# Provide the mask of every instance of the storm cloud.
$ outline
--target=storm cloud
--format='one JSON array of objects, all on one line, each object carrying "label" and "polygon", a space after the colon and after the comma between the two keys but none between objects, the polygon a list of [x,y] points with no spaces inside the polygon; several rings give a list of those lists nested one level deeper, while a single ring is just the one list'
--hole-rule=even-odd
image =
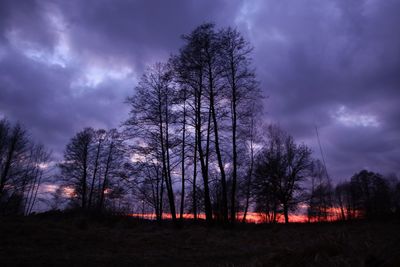
[{"label": "storm cloud", "polygon": [[318,128],[329,171],[336,181],[346,179],[363,168],[384,173],[394,172],[400,175],[400,37],[399,24],[400,1],[391,0],[321,1],[314,0],[288,1],[185,1],[7,1],[0,1],[0,116],[23,123],[31,132],[35,139],[46,144],[60,157],[65,145],[74,133],[84,127],[118,127],[129,112],[123,100],[133,92],[136,83],[147,65],[167,59],[170,54],[177,52],[182,43],[180,36],[203,22],[214,22],[218,27],[231,26],[238,28],[254,47],[253,57],[258,79],[265,96],[265,120],[280,125],[298,140],[306,143],[313,148],[315,157],[320,157],[315,128]]}]

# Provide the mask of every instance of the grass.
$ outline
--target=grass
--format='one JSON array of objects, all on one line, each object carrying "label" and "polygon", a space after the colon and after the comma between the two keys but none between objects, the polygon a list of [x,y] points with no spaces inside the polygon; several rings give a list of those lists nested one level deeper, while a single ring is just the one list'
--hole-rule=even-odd
[{"label": "grass", "polygon": [[0,266],[7,266],[213,266],[400,266],[400,221],[374,222],[361,221],[341,223],[273,225],[238,225],[232,229],[217,227],[208,228],[201,224],[186,223],[181,229],[174,228],[168,222],[161,226],[153,222],[148,222],[130,218],[111,218],[100,220],[90,220],[76,216],[34,216],[23,218],[0,218]]}]

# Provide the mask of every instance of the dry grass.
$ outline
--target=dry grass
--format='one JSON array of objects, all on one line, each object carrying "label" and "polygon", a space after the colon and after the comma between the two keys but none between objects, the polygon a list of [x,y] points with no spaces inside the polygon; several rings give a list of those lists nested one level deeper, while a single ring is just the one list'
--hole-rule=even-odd
[{"label": "dry grass", "polygon": [[101,221],[88,220],[77,217],[32,217],[28,218],[0,219],[0,266],[181,266],[400,266],[400,221],[382,222],[363,222],[319,224],[267,225],[240,225],[231,230],[218,227],[208,228],[201,225],[188,224],[181,229],[176,229],[168,224],[160,226],[152,222],[142,222],[131,219],[109,219]]}]

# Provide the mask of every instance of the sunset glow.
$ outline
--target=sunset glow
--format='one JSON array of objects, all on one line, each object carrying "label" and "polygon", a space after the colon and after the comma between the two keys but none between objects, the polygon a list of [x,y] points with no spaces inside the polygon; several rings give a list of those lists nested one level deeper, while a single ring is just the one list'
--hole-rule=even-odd
[{"label": "sunset glow", "polygon": [[[294,223],[302,223],[324,221],[337,221],[341,219],[341,212],[340,208],[331,208],[329,209],[327,218],[325,219],[309,218],[307,214],[300,214],[302,213],[294,214],[289,214],[289,222]],[[253,223],[258,224],[263,223],[267,223],[268,221],[265,214],[263,213],[252,212],[248,212],[246,216],[246,223]],[[128,216],[142,219],[151,220],[156,220],[156,213],[133,213]],[[277,223],[284,223],[284,218],[283,214],[277,214]],[[193,214],[189,213],[185,213],[183,216],[184,219],[192,219],[194,218]],[[171,213],[163,213],[163,219],[172,219]],[[237,215],[237,221],[242,221],[243,213],[239,212]],[[198,218],[205,220],[205,215],[206,214],[202,213],[198,214]],[[358,217],[361,215],[359,214],[354,217]],[[179,218],[179,214],[177,214],[177,218]]]}]

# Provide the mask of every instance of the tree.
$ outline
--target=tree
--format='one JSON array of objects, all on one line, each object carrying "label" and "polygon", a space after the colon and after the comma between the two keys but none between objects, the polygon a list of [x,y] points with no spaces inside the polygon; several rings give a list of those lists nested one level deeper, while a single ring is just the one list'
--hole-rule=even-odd
[{"label": "tree", "polygon": [[59,165],[64,180],[67,185],[74,189],[75,195],[80,202],[79,206],[83,209],[87,208],[87,191],[89,172],[90,156],[91,150],[91,146],[94,136],[93,137],[94,130],[91,128],[85,128],[85,129],[77,133],[71,140],[67,145],[64,154],[64,160]]},{"label": "tree", "polygon": [[1,136],[3,140],[1,141],[3,148],[0,148],[0,151],[3,151],[2,160],[1,158],[2,165],[0,177],[0,197],[3,197],[6,185],[10,181],[15,177],[20,175],[23,171],[20,160],[28,150],[28,141],[26,132],[19,123],[15,125],[15,126],[11,128],[7,120],[2,120],[0,128]]},{"label": "tree", "polygon": [[23,126],[18,123],[13,125],[5,118],[0,121],[0,212],[3,214],[27,214],[31,213],[36,202],[39,187],[42,181],[43,176],[49,164],[50,158],[50,152],[46,150],[44,146],[36,143],[32,141],[27,131]]},{"label": "tree", "polygon": [[[162,166],[162,180],[165,184],[167,191],[169,206],[173,221],[176,221],[175,203],[174,192],[172,184],[171,163],[170,151],[172,147],[170,136],[170,128],[172,112],[171,107],[172,79],[171,72],[168,65],[157,63],[144,74],[135,90],[135,94],[127,99],[127,103],[131,106],[130,117],[124,124],[126,128],[127,135],[133,138],[138,138],[146,146],[151,143],[159,154]],[[135,154],[139,157],[144,156],[141,154]]]},{"label": "tree", "polygon": [[[102,134],[103,142],[103,152],[100,156],[100,165],[103,170],[103,176],[99,176],[98,184],[99,186],[99,190],[98,207],[100,211],[104,210],[107,190],[111,192],[119,190],[118,182],[124,180],[125,174],[123,171],[123,167],[125,162],[126,150],[121,133],[116,129],[112,129],[106,132],[101,130],[97,131],[97,132]],[[117,185],[113,184],[116,183]],[[97,153],[96,156],[97,159]]]},{"label": "tree", "polygon": [[340,211],[340,217],[342,220],[346,220],[354,218],[357,216],[357,210],[355,206],[354,193],[353,195],[351,184],[348,182],[343,182],[338,184],[335,188],[335,195],[336,205],[339,207]]},{"label": "tree", "polygon": [[41,144],[33,144],[30,149],[30,159],[29,164],[26,165],[26,179],[24,189],[25,193],[24,214],[27,215],[31,214],[36,203],[38,195],[39,188],[44,180],[48,180],[52,168],[50,167],[51,153]]},{"label": "tree", "polygon": [[354,205],[355,209],[362,213],[366,218],[377,218],[381,217],[386,216],[391,213],[391,201],[390,190],[389,185],[382,175],[372,172],[365,170],[363,170],[358,173],[354,174],[350,182],[351,188],[354,195]]},{"label": "tree", "polygon": [[[95,154],[94,157],[93,168],[92,181],[91,182],[89,195],[88,206],[90,209],[92,206],[92,202],[96,179],[97,177],[99,166],[100,157],[102,150],[102,143],[104,142],[106,131],[102,129],[98,130],[93,132],[94,151]],[[103,195],[104,197],[104,193],[100,193]]]},{"label": "tree", "polygon": [[179,91],[180,95],[179,94],[178,99],[177,103],[181,105],[182,107],[181,113],[179,114],[181,119],[182,130],[181,147],[181,192],[180,213],[180,220],[183,220],[184,207],[185,193],[185,174],[186,167],[185,165],[186,161],[186,157],[187,135],[187,108],[188,94],[186,86],[185,86]]},{"label": "tree", "polygon": [[249,114],[247,122],[242,129],[242,133],[245,137],[245,144],[246,150],[243,154],[247,155],[243,161],[245,166],[246,166],[241,184],[242,184],[240,192],[244,199],[244,209],[242,221],[243,223],[246,222],[246,217],[251,203],[253,182],[255,174],[255,161],[258,154],[260,150],[257,145],[257,144],[261,143],[262,137],[259,130],[261,128],[256,125],[258,119],[259,111],[258,113],[259,107],[253,105],[249,107],[248,106]]},{"label": "tree", "polygon": [[[204,203],[206,219],[208,223],[212,223],[212,210],[209,185],[209,167],[211,135],[211,118],[212,114],[210,100],[207,93],[207,86],[206,82],[207,78],[213,77],[211,57],[216,54],[209,51],[215,51],[214,39],[215,41],[215,34],[213,30],[214,25],[210,24],[203,24],[197,28],[188,35],[183,36],[185,43],[184,47],[180,51],[179,56],[173,61],[178,83],[183,87],[190,89],[190,95],[192,99],[193,119],[195,135],[194,151],[199,152],[194,154],[194,162],[195,170],[197,167],[197,155],[199,160],[203,180],[204,192]],[[196,198],[196,186],[194,182],[192,195]],[[196,207],[196,201],[193,200],[194,207]],[[194,170],[194,179],[197,174]],[[214,86],[211,81],[211,89]],[[205,136],[205,145],[204,142],[204,134]]]},{"label": "tree", "polygon": [[[131,170],[139,177],[134,185],[142,199],[152,206],[157,202],[157,206],[161,207],[162,193],[165,184],[170,210],[175,221],[175,197],[173,181],[180,179],[180,218],[183,219],[188,184],[191,180],[192,184],[190,193],[193,214],[196,219],[199,208],[197,198],[202,198],[207,222],[211,223],[215,214],[226,224],[229,220],[229,208],[232,223],[235,219],[237,208],[237,187],[239,173],[248,172],[237,152],[246,150],[248,121],[255,113],[251,107],[257,106],[260,99],[259,89],[255,77],[254,71],[250,69],[250,46],[237,31],[229,28],[216,31],[214,24],[204,23],[183,37],[184,45],[176,56],[171,57],[167,64],[158,63],[146,71],[135,90],[135,94],[126,101],[131,107],[130,117],[125,123],[125,130],[130,139],[145,143],[147,151],[145,156],[143,147],[131,146],[135,161]],[[212,192],[219,196],[213,198],[218,209],[213,211]],[[146,163],[136,159],[149,158],[150,154],[152,159]],[[149,173],[150,169],[153,178],[145,178],[144,173]],[[202,178],[202,183],[197,180],[199,174]],[[157,213],[163,208],[155,208]],[[228,205],[228,193],[230,193],[230,200]],[[149,190],[156,192],[149,195]]]},{"label": "tree", "polygon": [[[252,119],[253,112],[248,112],[251,107],[257,106],[257,102],[261,100],[258,85],[255,79],[255,74],[254,70],[250,69],[251,62],[250,55],[252,49],[250,45],[236,29],[228,28],[221,31],[221,45],[222,55],[221,62],[223,75],[226,85],[226,96],[229,100],[230,106],[229,110],[231,123],[232,151],[232,180],[230,205],[231,211],[230,216],[233,223],[236,217],[236,186],[238,178],[238,155],[237,151],[239,146],[238,137],[238,124],[244,120]],[[248,139],[244,138],[245,142]]]},{"label": "tree", "polygon": [[333,205],[332,200],[332,186],[328,177],[327,177],[325,168],[322,163],[318,160],[313,162],[311,169],[311,191],[309,197],[309,201],[308,214],[309,220],[324,221],[328,220],[330,215],[330,210]]},{"label": "tree", "polygon": [[68,190],[73,190],[70,194],[72,204],[84,210],[103,211],[105,207],[106,196],[116,196],[115,192],[119,191],[121,194],[120,184],[124,176],[123,169],[125,151],[122,136],[115,128],[108,131],[101,129],[86,128],[76,134],[67,145],[64,154],[64,160],[58,164],[61,172],[62,180],[61,187]]},{"label": "tree", "polygon": [[396,184],[398,186],[398,182],[396,177],[385,177],[378,173],[371,172],[366,170],[362,170],[351,177],[350,181],[344,182],[337,185],[335,189],[335,194],[336,204],[340,211],[340,218],[343,220],[348,220],[356,218],[364,218],[368,219],[375,218],[383,218],[391,216],[396,212]]},{"label": "tree", "polygon": [[[264,199],[263,194],[268,194],[268,201],[271,201],[274,210],[278,204],[282,207],[285,221],[285,223],[289,223],[289,210],[296,207],[299,201],[297,198],[303,190],[301,183],[308,177],[310,168],[312,166],[311,151],[305,144],[297,145],[291,136],[274,125],[268,128],[269,139],[266,145],[263,149],[258,158],[256,169],[257,176],[256,189],[258,199]],[[273,213],[277,212],[275,209]]]}]

